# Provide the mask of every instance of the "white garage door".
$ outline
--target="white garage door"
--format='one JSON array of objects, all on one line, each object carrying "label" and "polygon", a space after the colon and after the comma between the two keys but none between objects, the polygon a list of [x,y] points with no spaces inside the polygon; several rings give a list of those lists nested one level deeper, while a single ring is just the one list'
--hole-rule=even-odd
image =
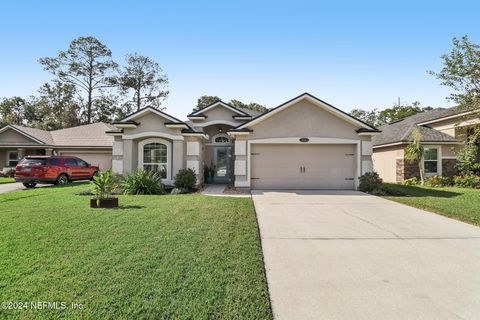
[{"label": "white garage door", "polygon": [[62,157],[63,156],[74,156],[79,158],[87,162],[92,165],[97,166],[103,171],[108,169],[111,168],[112,164],[112,155],[108,153],[93,153],[71,152],[61,152]]},{"label": "white garage door", "polygon": [[252,189],[354,189],[356,149],[356,145],[308,145],[286,144],[252,144],[251,151],[251,181]]}]

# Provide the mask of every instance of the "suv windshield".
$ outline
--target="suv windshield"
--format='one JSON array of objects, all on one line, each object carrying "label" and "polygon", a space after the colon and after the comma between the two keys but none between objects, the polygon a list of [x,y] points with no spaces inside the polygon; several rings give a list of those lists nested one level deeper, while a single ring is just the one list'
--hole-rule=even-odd
[{"label": "suv windshield", "polygon": [[20,164],[24,164],[39,165],[45,165],[47,162],[45,158],[25,158],[20,161]]}]

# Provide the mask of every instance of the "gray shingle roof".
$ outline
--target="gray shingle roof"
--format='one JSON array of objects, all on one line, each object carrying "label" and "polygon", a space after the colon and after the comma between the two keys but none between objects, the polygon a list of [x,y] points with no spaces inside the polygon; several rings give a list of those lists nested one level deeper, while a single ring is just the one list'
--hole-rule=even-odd
[{"label": "gray shingle roof", "polygon": [[[428,111],[422,112],[390,124],[384,125],[379,128],[382,132],[374,137],[372,140],[374,146],[376,146],[398,142],[404,142],[408,141],[412,130],[417,124],[432,120],[437,119],[456,114],[462,112],[455,108],[439,108]],[[426,126],[418,126],[421,134],[421,141],[428,142],[453,142],[457,141],[455,138],[439,131]]]},{"label": "gray shingle roof", "polygon": [[113,130],[115,127],[105,123],[100,122],[91,124],[57,130],[49,131],[38,129],[15,125],[10,125],[13,127],[29,136],[41,141],[46,145],[71,147],[80,146],[103,147],[111,147],[113,144],[113,137],[106,134],[105,131]]},{"label": "gray shingle roof", "polygon": [[236,109],[237,109],[246,113],[252,116],[253,117],[257,116],[263,113],[263,112],[258,111],[244,108],[237,107]]},{"label": "gray shingle roof", "polygon": [[18,130],[34,138],[43,142],[44,144],[51,145],[53,144],[53,140],[51,135],[50,132],[44,130],[33,128],[16,125],[11,125],[11,127],[13,127]]},{"label": "gray shingle roof", "polygon": [[99,122],[80,126],[57,130],[50,132],[53,138],[55,146],[65,146],[72,147],[76,146],[107,147],[111,147],[113,144],[113,136],[109,136],[104,132],[114,129],[114,127],[105,123]]}]

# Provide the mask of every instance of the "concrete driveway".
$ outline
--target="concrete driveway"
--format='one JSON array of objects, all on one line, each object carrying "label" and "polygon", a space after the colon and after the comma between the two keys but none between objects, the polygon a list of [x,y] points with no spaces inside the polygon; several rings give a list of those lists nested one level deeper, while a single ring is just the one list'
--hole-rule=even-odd
[{"label": "concrete driveway", "polygon": [[[26,190],[28,189],[24,187],[22,183],[7,183],[3,184],[0,184],[0,194],[13,191]],[[37,184],[36,188],[40,187],[51,186],[53,185],[49,184]]]},{"label": "concrete driveway", "polygon": [[268,283],[274,314],[277,319],[478,319],[480,314],[480,228],[380,198],[353,191],[337,192],[318,192],[252,191],[260,229]]},{"label": "concrete driveway", "polygon": [[21,183],[6,183],[4,184],[0,184],[0,193],[10,192],[11,191],[15,191],[19,190],[26,189]]}]

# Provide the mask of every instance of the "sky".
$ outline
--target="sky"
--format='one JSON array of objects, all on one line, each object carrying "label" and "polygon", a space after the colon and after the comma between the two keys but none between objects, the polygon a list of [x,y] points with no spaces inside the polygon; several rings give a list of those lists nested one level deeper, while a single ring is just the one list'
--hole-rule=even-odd
[{"label": "sky", "polygon": [[308,92],[345,111],[355,108],[369,109],[390,107],[400,98],[402,102],[420,101],[424,106],[444,107],[450,105],[446,99],[451,89],[442,86],[427,70],[439,71],[442,65],[440,55],[450,52],[452,38],[468,35],[473,42],[480,43],[480,1],[265,1],[50,1],[17,1],[0,2],[0,97],[35,95],[39,87],[53,77],[38,64],[38,58],[57,55],[58,51],[66,49],[71,40],[80,36],[94,36],[110,48],[116,61],[123,64],[126,54],[136,52],[150,57],[160,65],[169,78],[169,96],[163,105],[168,113],[183,119],[195,106],[197,98],[203,95],[217,95],[225,101],[236,99],[246,102],[255,102],[274,107],[304,92]]}]

